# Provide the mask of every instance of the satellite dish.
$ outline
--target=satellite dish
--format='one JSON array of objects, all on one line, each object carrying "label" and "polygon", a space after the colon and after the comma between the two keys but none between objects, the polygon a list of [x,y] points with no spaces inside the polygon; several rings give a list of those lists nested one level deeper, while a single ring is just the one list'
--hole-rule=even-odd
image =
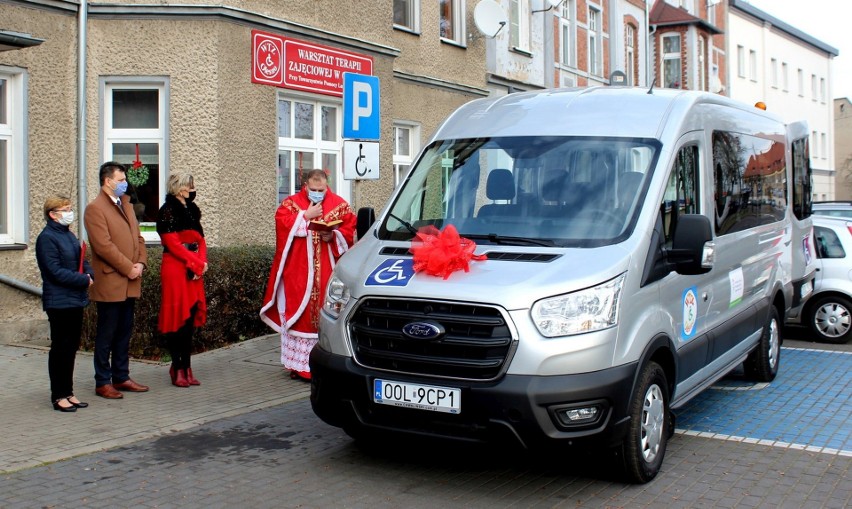
[{"label": "satellite dish", "polygon": [[508,22],[507,17],[501,6],[495,0],[480,0],[474,10],[474,21],[477,28],[484,36],[494,38]]}]

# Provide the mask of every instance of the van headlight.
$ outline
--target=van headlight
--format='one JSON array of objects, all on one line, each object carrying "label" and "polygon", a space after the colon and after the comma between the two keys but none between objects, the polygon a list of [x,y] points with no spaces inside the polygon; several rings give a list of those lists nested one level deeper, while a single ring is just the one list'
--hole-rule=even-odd
[{"label": "van headlight", "polygon": [[325,299],[323,307],[324,311],[330,315],[335,319],[338,318],[341,312],[348,303],[351,297],[348,287],[335,275],[332,275],[327,285]]},{"label": "van headlight", "polygon": [[568,294],[542,299],[534,304],[531,311],[532,318],[539,332],[546,337],[555,337],[595,331],[615,326],[618,319],[618,310],[620,297],[626,274],[621,275],[597,286]]}]

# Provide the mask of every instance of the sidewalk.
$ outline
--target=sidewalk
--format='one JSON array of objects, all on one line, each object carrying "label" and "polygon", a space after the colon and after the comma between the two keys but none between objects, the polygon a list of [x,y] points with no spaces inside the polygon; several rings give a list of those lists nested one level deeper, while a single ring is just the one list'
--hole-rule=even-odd
[{"label": "sidewalk", "polygon": [[91,354],[80,352],[77,356],[74,381],[75,395],[91,405],[74,413],[61,413],[52,409],[50,398],[46,348],[8,345],[0,345],[0,369],[4,382],[0,387],[0,429],[4,435],[0,442],[0,474],[119,446],[197,426],[201,424],[309,397],[309,384],[291,380],[280,364],[279,336],[275,334],[252,339],[239,344],[192,356],[193,372],[203,385],[179,389],[170,384],[167,364],[131,360],[131,378],[152,388],[148,393],[125,393],[122,400],[106,400],[95,395]]}]

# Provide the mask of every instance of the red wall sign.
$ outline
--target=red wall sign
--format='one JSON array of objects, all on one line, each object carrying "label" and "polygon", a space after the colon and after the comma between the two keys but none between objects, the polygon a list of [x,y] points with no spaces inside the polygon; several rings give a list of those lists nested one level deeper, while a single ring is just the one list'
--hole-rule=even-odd
[{"label": "red wall sign", "polygon": [[320,45],[253,30],[252,35],[252,82],[341,97],[343,92],[343,72],[351,72],[367,75],[373,75],[373,61],[371,57]]}]

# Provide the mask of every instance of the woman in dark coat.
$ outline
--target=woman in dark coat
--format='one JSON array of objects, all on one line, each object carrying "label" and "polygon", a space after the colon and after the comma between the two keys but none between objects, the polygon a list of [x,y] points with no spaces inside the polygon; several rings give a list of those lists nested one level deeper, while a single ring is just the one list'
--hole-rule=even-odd
[{"label": "woman in dark coat", "polygon": [[44,214],[46,225],[36,240],[36,258],[43,282],[42,292],[43,306],[49,320],[51,343],[48,360],[48,367],[51,389],[51,399],[54,409],[63,412],[72,412],[89,405],[78,400],[73,393],[73,377],[76,353],[80,345],[84,307],[89,304],[88,289],[93,282],[93,270],[85,259],[81,243],[68,227],[75,219],[69,198],[54,196],[47,199],[44,205]]},{"label": "woman in dark coat", "polygon": [[193,177],[188,174],[172,174],[168,180],[165,202],[158,212],[157,229],[163,248],[161,271],[162,294],[158,325],[159,332],[164,334],[172,359],[170,374],[173,385],[183,387],[201,384],[193,375],[190,361],[193,331],[205,323],[207,309],[202,276],[207,270],[207,249],[200,221],[202,212],[193,201],[196,195]]}]

